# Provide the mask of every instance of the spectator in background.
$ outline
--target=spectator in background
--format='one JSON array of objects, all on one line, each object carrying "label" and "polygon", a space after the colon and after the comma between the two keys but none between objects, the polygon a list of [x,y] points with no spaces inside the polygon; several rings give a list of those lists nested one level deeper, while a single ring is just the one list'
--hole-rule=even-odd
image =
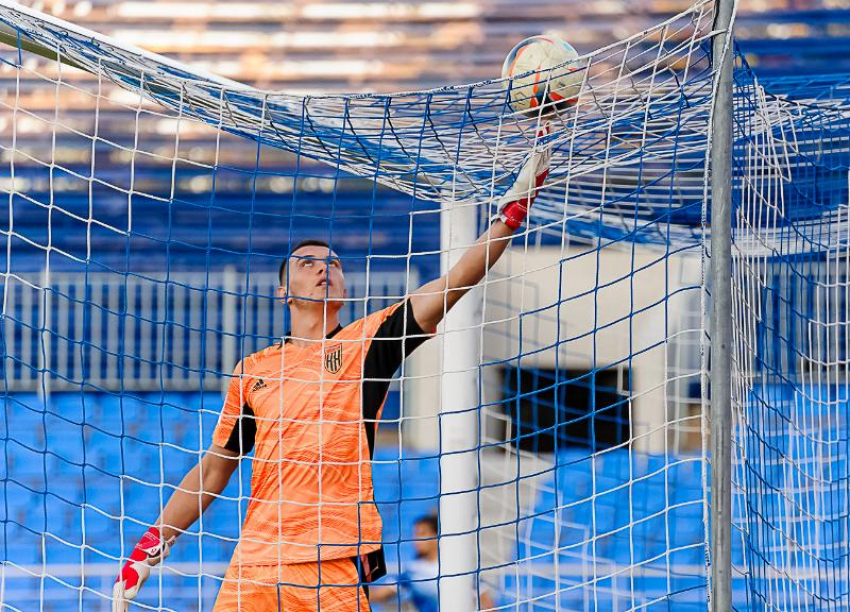
[{"label": "spectator in background", "polygon": [[[416,559],[406,562],[403,570],[392,585],[374,585],[370,591],[370,601],[377,603],[389,603],[388,609],[393,610],[398,604],[398,600],[411,603],[417,612],[439,612],[438,576],[439,570],[438,517],[433,515],[420,517],[414,524],[413,534]],[[494,607],[493,600],[483,589],[480,594],[479,607],[484,610]]]}]

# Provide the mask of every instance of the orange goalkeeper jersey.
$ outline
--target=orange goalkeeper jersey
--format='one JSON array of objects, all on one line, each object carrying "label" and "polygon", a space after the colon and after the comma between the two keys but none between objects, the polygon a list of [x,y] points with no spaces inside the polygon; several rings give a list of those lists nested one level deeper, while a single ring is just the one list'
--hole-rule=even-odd
[{"label": "orange goalkeeper jersey", "polygon": [[311,562],[327,559],[358,556],[380,549],[382,523],[373,498],[371,464],[375,435],[391,379],[405,357],[427,338],[414,319],[409,302],[404,301],[335,330],[324,340],[302,348],[287,342],[264,349],[242,360],[235,370],[213,438],[214,444],[244,455],[255,449],[250,501],[233,563],[244,565]]}]

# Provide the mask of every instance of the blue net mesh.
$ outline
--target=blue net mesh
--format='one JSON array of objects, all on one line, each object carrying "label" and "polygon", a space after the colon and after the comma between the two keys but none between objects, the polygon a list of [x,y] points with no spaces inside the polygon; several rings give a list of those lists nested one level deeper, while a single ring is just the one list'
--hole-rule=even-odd
[{"label": "blue net mesh", "polygon": [[734,562],[747,586],[738,609],[837,610],[847,605],[846,555],[847,529],[846,516],[847,470],[846,453],[847,273],[848,133],[846,75],[786,78],[759,83],[743,62],[736,72],[738,98],[736,104],[735,204],[733,289],[737,292],[735,400],[738,409],[735,436],[738,465],[735,481],[736,539]]},{"label": "blue net mesh", "polygon": [[[298,97],[259,91],[195,72],[166,60],[87,33],[63,30],[14,7],[4,7],[0,16],[11,31],[47,50],[58,50],[67,60],[135,92],[140,92],[183,118],[202,121],[219,130],[297,155],[300,160],[326,162],[336,172],[361,176],[424,201],[481,205],[503,194],[533,147],[542,115],[516,113],[508,104],[511,82],[498,80],[429,91],[378,95]],[[711,3],[700,2],[645,32],[582,59],[584,102],[556,118],[551,135],[541,141],[557,150],[548,185],[536,204],[537,220],[556,240],[565,230],[577,238],[609,240],[628,235],[630,241],[664,243],[671,232],[677,237],[699,241],[706,125],[711,95],[711,74],[705,41],[711,20]]]},{"label": "blue net mesh", "polygon": [[[375,610],[404,610],[467,592],[463,609],[564,610],[705,609],[707,594],[707,389],[705,241],[707,150],[713,83],[708,47],[713,6],[702,1],[655,27],[581,59],[584,78],[578,104],[553,119],[549,135],[538,135],[544,115],[523,115],[509,106],[510,80],[387,95],[294,97],[228,82],[13,5],[0,3],[0,38],[11,44],[0,65],[0,188],[8,199],[2,227],[3,310],[2,529],[3,571],[0,608],[28,610],[109,610],[114,577],[138,540],[209,446],[235,366],[241,359],[279,341],[291,326],[291,312],[278,301],[278,265],[301,238],[324,238],[342,258],[349,295],[340,316],[344,325],[389,307],[441,273],[489,224],[498,202],[536,149],[552,147],[553,165],[526,227],[444,327],[393,375],[380,418],[363,420],[376,430],[374,451],[358,459],[371,470],[377,507],[388,575],[373,586]],[[846,603],[846,387],[848,141],[846,77],[800,77],[759,83],[740,57],[735,84],[735,523],[736,609],[841,609]],[[211,508],[185,533],[139,595],[140,610],[212,610],[254,497],[251,461],[245,459]],[[436,515],[439,531],[423,535],[421,518]]]},{"label": "blue net mesh", "polygon": [[[706,461],[703,439],[702,275],[707,131],[713,83],[706,48],[712,5],[701,2],[656,27],[582,59],[584,79],[578,105],[553,118],[549,135],[540,135],[543,117],[520,114],[507,104],[512,83],[500,81],[389,95],[293,97],[227,82],[16,6],[0,5],[0,35],[12,47],[2,55],[2,186],[9,202],[4,224],[3,347],[3,605],[13,610],[109,610],[114,579],[141,534],[152,524],[209,446],[238,361],[279,341],[293,323],[277,292],[281,259],[303,238],[325,238],[343,262],[348,295],[340,317],[344,325],[389,307],[444,271],[490,223],[497,204],[536,149],[552,147],[552,170],[524,228],[500,261],[435,334],[394,373],[379,418],[362,418],[364,430],[376,429],[374,450],[357,457],[358,470],[371,470],[374,492],[341,504],[377,505],[388,575],[372,586],[374,610],[439,609],[704,609],[706,594]],[[183,534],[138,596],[139,610],[211,610],[220,591],[256,496],[252,458],[245,459],[207,512]],[[267,588],[293,589],[282,573]],[[437,516],[437,534],[420,520]]]}]

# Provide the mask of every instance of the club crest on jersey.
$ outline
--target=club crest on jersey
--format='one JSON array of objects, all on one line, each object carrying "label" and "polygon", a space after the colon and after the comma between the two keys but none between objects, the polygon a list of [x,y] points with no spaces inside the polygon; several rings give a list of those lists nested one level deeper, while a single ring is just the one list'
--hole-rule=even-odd
[{"label": "club crest on jersey", "polygon": [[324,367],[329,373],[334,374],[338,373],[340,371],[342,364],[342,344],[337,344],[325,347],[324,356]]}]

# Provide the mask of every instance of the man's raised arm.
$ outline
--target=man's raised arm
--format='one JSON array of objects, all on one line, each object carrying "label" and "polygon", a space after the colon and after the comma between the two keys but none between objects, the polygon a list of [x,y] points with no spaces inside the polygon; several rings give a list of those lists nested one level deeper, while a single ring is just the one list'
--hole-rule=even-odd
[{"label": "man's raised arm", "polygon": [[[491,225],[463,255],[459,261],[442,277],[426,284],[410,295],[410,301],[415,320],[424,332],[432,333],[448,311],[471,289],[480,282],[505,251],[514,233],[524,222],[529,209],[548,174],[551,151],[548,145],[543,145],[533,151],[520,172],[515,182],[500,200],[498,213]],[[547,126],[540,134],[548,134]]]}]

